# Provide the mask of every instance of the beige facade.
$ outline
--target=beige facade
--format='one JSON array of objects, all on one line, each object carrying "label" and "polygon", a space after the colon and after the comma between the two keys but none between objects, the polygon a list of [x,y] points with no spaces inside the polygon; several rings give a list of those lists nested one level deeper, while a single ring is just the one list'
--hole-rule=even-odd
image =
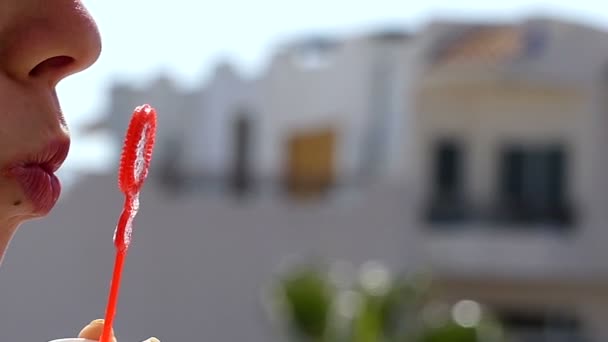
[{"label": "beige facade", "polygon": [[[412,126],[415,171],[410,178],[420,230],[424,232],[425,260],[437,273],[442,291],[454,299],[466,297],[484,302],[503,316],[521,341],[582,341],[584,337],[596,342],[608,340],[608,330],[602,320],[608,315],[606,301],[608,295],[607,272],[602,241],[606,241],[605,149],[607,108],[603,99],[605,91],[603,76],[607,37],[601,37],[594,48],[589,40],[589,50],[580,52],[588,64],[574,64],[562,73],[557,67],[550,72],[543,72],[507,55],[507,59],[475,60],[477,55],[451,51],[452,60],[429,65],[417,87],[415,111]],[[554,24],[555,45],[575,46],[578,42],[559,39],[580,32],[583,28]],[[536,62],[556,65],[565,62],[555,56],[557,47],[553,47]],[[580,77],[574,76],[578,67]]]}]

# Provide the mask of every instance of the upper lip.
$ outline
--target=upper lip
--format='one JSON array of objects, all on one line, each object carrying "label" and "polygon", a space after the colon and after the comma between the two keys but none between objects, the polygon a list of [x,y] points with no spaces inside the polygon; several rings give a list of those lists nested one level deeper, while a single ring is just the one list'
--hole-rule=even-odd
[{"label": "upper lip", "polygon": [[49,173],[54,173],[59,169],[67,157],[69,151],[70,143],[69,139],[59,139],[47,143],[45,147],[36,152],[29,155],[12,165],[11,168],[18,168],[39,167]]}]

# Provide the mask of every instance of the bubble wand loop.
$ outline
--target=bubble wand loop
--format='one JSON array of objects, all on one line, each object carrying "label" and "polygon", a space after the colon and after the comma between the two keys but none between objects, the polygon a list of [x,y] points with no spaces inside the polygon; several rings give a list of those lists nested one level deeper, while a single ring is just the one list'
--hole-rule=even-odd
[{"label": "bubble wand loop", "polygon": [[127,252],[131,241],[133,220],[139,210],[139,193],[147,176],[154,144],[156,129],[156,111],[148,105],[142,105],[135,109],[127,130],[119,166],[118,177],[118,186],[125,196],[125,202],[114,233],[114,243],[116,250],[115,262],[106,312],[104,328],[99,342],[111,342],[113,322],[115,316],[123,267]]}]

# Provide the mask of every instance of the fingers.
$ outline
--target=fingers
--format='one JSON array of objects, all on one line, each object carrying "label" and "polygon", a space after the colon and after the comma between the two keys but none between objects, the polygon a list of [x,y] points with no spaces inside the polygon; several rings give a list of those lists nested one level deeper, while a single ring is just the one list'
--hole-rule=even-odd
[{"label": "fingers", "polygon": [[[93,321],[83,328],[80,332],[78,336],[79,338],[83,338],[98,341],[102,335],[104,324],[104,319],[98,319]],[[114,336],[114,332],[112,329],[112,342],[116,342],[116,337]]]},{"label": "fingers", "polygon": [[[82,329],[78,336],[79,338],[83,338],[91,340],[98,341],[102,335],[104,324],[104,319],[97,319],[88,324],[87,326]],[[160,342],[157,338],[151,337],[142,342]],[[117,342],[113,329],[112,331],[112,341]]]}]

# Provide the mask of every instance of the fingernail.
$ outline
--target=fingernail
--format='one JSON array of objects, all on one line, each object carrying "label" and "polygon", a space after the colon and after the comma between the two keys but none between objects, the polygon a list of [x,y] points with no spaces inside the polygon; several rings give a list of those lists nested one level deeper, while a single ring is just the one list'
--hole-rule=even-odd
[{"label": "fingernail", "polygon": [[160,342],[160,340],[154,337],[152,337],[148,339],[143,342]]},{"label": "fingernail", "polygon": [[104,319],[94,319],[96,320],[90,321],[92,322],[88,324],[90,325],[104,324]]}]

